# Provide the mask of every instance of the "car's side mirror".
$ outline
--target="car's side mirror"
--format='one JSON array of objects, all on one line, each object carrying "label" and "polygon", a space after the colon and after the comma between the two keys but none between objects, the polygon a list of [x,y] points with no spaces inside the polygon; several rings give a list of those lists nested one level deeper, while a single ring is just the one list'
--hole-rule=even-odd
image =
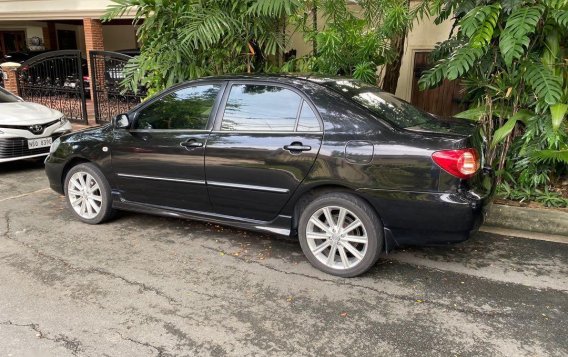
[{"label": "car's side mirror", "polygon": [[130,124],[127,114],[120,114],[113,118],[113,127],[117,129],[125,129],[129,128]]}]

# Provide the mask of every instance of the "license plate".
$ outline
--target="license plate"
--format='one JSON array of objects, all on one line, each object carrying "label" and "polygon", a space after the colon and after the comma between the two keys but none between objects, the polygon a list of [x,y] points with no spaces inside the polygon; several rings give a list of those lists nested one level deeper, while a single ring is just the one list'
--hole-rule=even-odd
[{"label": "license plate", "polygon": [[28,148],[30,149],[34,149],[47,147],[51,146],[52,142],[52,138],[50,137],[45,137],[47,138],[32,139],[28,139]]}]

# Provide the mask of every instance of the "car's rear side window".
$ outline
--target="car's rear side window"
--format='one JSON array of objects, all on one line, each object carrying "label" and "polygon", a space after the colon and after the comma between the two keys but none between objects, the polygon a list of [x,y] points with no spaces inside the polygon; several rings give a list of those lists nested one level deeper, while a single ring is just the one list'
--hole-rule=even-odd
[{"label": "car's rear side window", "polygon": [[328,86],[334,89],[344,96],[358,103],[388,122],[400,128],[407,128],[428,123],[435,125],[439,125],[438,121],[434,116],[387,92],[383,91],[377,87],[355,80],[336,80],[338,81],[328,83]]},{"label": "car's rear side window", "polygon": [[297,131],[304,131],[308,132],[315,131],[319,131],[321,130],[319,121],[316,116],[314,112],[310,107],[307,102],[304,101],[302,105],[300,116],[298,120]]},{"label": "car's rear side window", "polygon": [[294,131],[302,99],[298,94],[288,89],[270,85],[236,84],[231,87],[225,108],[222,122],[221,129],[227,131]]},{"label": "car's rear side window", "polygon": [[209,118],[217,96],[221,87],[220,85],[199,85],[180,89],[165,96],[155,101],[139,111],[135,125],[135,129],[168,129],[201,130],[206,129]]}]

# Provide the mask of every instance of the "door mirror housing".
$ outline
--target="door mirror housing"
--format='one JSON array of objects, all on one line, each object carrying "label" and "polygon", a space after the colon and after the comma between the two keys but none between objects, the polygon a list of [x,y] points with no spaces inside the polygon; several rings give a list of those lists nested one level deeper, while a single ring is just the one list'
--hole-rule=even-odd
[{"label": "door mirror housing", "polygon": [[116,129],[125,129],[129,128],[130,124],[130,122],[127,114],[120,114],[113,118],[113,127]]}]

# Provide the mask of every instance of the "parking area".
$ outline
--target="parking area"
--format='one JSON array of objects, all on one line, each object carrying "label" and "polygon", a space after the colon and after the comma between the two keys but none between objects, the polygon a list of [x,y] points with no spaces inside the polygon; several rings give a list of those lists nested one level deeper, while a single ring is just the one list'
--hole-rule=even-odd
[{"label": "parking area", "polygon": [[343,279],[327,275],[311,267],[302,254],[299,244],[291,240],[204,223],[130,213],[123,213],[107,225],[89,226],[76,221],[67,210],[64,199],[48,189],[41,162],[0,164],[0,356],[194,356],[199,355],[344,356],[415,356],[438,355],[482,356],[568,356],[568,245],[558,243],[479,233],[468,242],[452,246],[403,249],[382,257],[372,271],[359,278]]}]

